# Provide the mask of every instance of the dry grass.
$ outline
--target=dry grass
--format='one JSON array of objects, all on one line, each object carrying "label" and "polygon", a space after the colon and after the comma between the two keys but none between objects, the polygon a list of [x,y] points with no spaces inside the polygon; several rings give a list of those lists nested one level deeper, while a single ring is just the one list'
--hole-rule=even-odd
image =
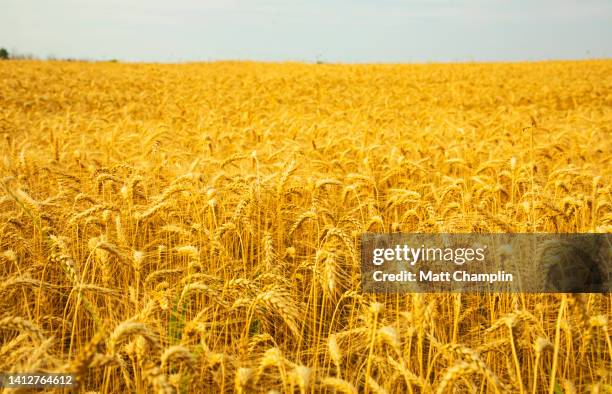
[{"label": "dry grass", "polygon": [[404,66],[355,66],[237,63],[178,65],[143,65],[9,61],[0,63],[0,178],[0,258],[1,266],[0,371],[73,371],[84,391],[115,392],[318,392],[423,393],[464,392],[612,392],[612,348],[609,325],[612,307],[611,295],[408,294],[377,296],[359,293],[358,235],[363,231],[446,232],[609,232],[612,228],[612,61]]}]

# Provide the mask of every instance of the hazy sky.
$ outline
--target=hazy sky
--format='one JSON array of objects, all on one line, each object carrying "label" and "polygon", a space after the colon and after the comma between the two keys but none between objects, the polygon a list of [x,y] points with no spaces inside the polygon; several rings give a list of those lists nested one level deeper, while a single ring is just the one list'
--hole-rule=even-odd
[{"label": "hazy sky", "polygon": [[612,58],[612,0],[297,0],[36,0],[0,0],[0,47],[44,57],[48,56],[141,61],[180,61],[234,59],[351,62],[406,62]]}]

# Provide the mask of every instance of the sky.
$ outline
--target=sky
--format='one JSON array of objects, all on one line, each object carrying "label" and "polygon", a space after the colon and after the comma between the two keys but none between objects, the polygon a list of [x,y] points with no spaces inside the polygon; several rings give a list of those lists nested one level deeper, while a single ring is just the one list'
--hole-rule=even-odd
[{"label": "sky", "polygon": [[612,0],[291,0],[0,0],[0,46],[17,53],[46,57],[149,62],[174,62],[228,60],[244,60],[361,63],[409,63],[475,61],[507,61],[601,58],[612,58]]}]

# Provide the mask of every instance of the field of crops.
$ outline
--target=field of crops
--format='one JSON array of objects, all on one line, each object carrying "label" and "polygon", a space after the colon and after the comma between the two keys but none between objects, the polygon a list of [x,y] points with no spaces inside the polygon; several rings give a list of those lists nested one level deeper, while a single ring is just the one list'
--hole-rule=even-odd
[{"label": "field of crops", "polygon": [[0,273],[0,371],[47,371],[75,373],[82,392],[135,392],[426,393],[466,392],[557,393],[612,393],[612,296],[608,294],[404,294],[364,295],[360,288],[359,235],[366,232],[612,232],[612,61],[432,65],[346,65],[230,62],[174,65],[19,61],[0,61]]}]

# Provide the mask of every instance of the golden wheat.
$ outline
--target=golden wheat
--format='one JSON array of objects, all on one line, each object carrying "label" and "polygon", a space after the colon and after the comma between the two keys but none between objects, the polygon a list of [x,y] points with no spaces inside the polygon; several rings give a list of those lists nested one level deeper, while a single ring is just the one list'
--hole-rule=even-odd
[{"label": "golden wheat", "polygon": [[[612,229],[611,61],[519,63],[509,64],[350,65],[267,64],[244,62],[168,65],[65,62],[0,61],[0,267],[5,279],[1,285],[0,369],[13,372],[73,372],[83,392],[314,392],[370,393],[523,392],[538,393],[609,392],[612,388],[612,300],[608,294],[571,295],[549,294],[362,294],[360,288],[359,236],[363,232],[608,232]],[[510,245],[501,249],[500,259],[511,255]],[[602,258],[612,257],[609,244]]]}]

